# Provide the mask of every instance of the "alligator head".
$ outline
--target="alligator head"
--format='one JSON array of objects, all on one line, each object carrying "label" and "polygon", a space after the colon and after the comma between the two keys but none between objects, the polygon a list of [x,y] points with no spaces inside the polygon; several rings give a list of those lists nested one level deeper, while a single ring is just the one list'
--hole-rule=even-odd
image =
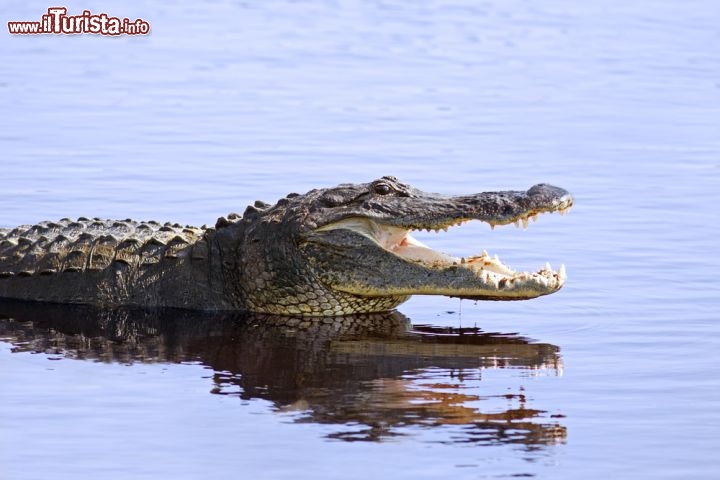
[{"label": "alligator head", "polygon": [[260,202],[248,208],[242,220],[218,230],[219,248],[223,259],[224,283],[227,297],[236,299],[236,308],[276,314],[325,315],[350,314],[391,310],[414,294],[448,296],[478,300],[513,300],[528,299],[555,292],[563,286],[566,278],[564,266],[555,272],[548,267],[533,272],[518,272],[486,254],[461,258],[450,256],[430,248],[412,237],[411,232],[419,230],[442,230],[474,219],[494,226],[521,222],[525,224],[539,214],[558,211],[562,213],[572,206],[573,198],[566,190],[545,184],[536,185],[526,191],[486,192],[472,195],[451,197],[426,193],[388,176],[366,184],[343,184],[334,188],[313,190],[303,195],[291,194],[272,207]]}]

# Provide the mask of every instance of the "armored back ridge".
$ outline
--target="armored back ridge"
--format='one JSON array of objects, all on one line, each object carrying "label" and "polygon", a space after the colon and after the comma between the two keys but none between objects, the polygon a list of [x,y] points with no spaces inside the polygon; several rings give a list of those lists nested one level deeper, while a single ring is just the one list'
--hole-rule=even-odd
[{"label": "armored back ridge", "polygon": [[466,196],[452,197],[424,193],[390,176],[365,184],[344,184],[333,188],[312,190],[304,195],[291,194],[272,205],[258,201],[241,216],[234,214],[219,219],[214,228],[184,226],[169,223],[102,220],[82,217],[0,230],[0,297],[26,300],[111,306],[169,307],[210,310],[243,310],[276,314],[327,316],[391,310],[414,294],[446,295],[472,299],[513,300],[532,298],[559,290],[565,281],[564,266],[554,272],[548,265],[535,272],[517,272],[486,254],[468,257],[455,257],[436,251],[412,238],[411,231],[423,229],[442,230],[474,219],[494,225],[527,223],[539,214],[569,209],[574,199],[564,190],[541,183],[526,191],[489,192]]},{"label": "armored back ridge", "polygon": [[74,221],[66,218],[56,222],[47,222],[0,232],[0,297],[28,300],[113,306],[117,305],[164,306],[187,308],[222,308],[218,295],[212,292],[208,241],[214,230],[167,223],[105,220],[81,217]]}]

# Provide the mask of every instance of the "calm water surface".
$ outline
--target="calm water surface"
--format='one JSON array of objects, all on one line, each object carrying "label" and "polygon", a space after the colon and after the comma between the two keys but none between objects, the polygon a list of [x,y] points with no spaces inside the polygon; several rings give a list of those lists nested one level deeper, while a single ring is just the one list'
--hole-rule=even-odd
[{"label": "calm water surface", "polygon": [[[204,317],[173,313],[107,313],[0,303],[0,479],[317,478],[627,478],[719,478],[720,418],[720,296],[717,211],[720,195],[720,9],[715,2],[482,2],[429,0],[420,2],[285,1],[192,3],[180,2],[67,2],[70,14],[86,9],[151,22],[149,37],[5,36],[0,44],[0,228],[68,216],[128,217],[204,224],[259,199],[272,201],[289,192],[392,174],[425,190],[454,193],[526,188],[543,181],[572,190],[577,202],[570,216],[544,216],[527,231],[470,224],[441,235],[420,236],[437,249],[462,255],[488,250],[519,269],[565,262],[570,280],[560,293],[529,302],[482,303],[417,296],[391,315],[350,325],[290,324],[253,317]],[[0,5],[1,20],[38,20],[50,5],[34,1]]]}]

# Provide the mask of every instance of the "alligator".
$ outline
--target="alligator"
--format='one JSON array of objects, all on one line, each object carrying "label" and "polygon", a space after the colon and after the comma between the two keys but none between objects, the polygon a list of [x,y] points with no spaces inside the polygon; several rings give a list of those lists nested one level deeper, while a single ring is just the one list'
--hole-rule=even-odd
[{"label": "alligator", "polygon": [[542,213],[564,212],[572,206],[573,197],[564,189],[541,183],[525,191],[495,191],[462,196],[447,196],[425,193],[388,175],[372,182],[312,190],[304,194],[291,193],[273,205],[258,201],[243,213],[219,218],[214,227],[127,220],[118,221],[81,217],[0,230],[0,298],[101,306],[169,307],[198,310],[233,310],[283,315],[328,316],[390,311],[414,294],[441,295],[478,300],[516,300],[533,298],[560,290],[566,279],[565,266],[554,272],[548,265],[535,272],[517,272],[486,252],[472,257],[455,257],[436,251],[413,238],[412,230],[443,230],[475,219],[494,226],[523,223]]}]

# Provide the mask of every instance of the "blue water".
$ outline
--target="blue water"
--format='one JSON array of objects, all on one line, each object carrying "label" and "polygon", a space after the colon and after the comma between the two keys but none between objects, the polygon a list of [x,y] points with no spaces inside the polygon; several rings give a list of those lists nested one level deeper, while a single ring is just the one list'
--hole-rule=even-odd
[{"label": "blue water", "polygon": [[[572,191],[577,202],[569,216],[543,216],[526,231],[470,224],[441,235],[421,235],[434,248],[456,254],[491,252],[518,269],[566,263],[569,279],[561,293],[528,302],[482,303],[417,296],[399,308],[416,326],[473,327],[558,348],[550,364],[478,353],[474,366],[438,357],[398,369],[373,366],[373,358],[397,366],[394,354],[330,357],[349,384],[340,389],[332,377],[311,369],[313,390],[286,390],[290,403],[271,385],[285,374],[281,367],[255,380],[225,381],[238,373],[207,358],[129,353],[122,357],[82,356],[76,347],[37,348],[50,333],[7,334],[0,344],[0,479],[130,478],[455,478],[718,478],[720,437],[720,296],[717,207],[720,202],[720,9],[712,0],[680,2],[461,1],[383,2],[326,1],[178,2],[65,2],[70,14],[87,10],[149,21],[152,31],[147,37],[0,36],[0,228],[67,216],[132,217],[203,225],[258,199],[272,201],[290,192],[393,175],[420,188],[450,194],[499,189],[523,189],[544,181]],[[33,1],[0,5],[1,20],[38,20],[50,5]],[[487,419],[521,409],[524,424]],[[247,377],[246,365],[238,358],[232,365]],[[337,365],[364,366],[363,375]]]}]

